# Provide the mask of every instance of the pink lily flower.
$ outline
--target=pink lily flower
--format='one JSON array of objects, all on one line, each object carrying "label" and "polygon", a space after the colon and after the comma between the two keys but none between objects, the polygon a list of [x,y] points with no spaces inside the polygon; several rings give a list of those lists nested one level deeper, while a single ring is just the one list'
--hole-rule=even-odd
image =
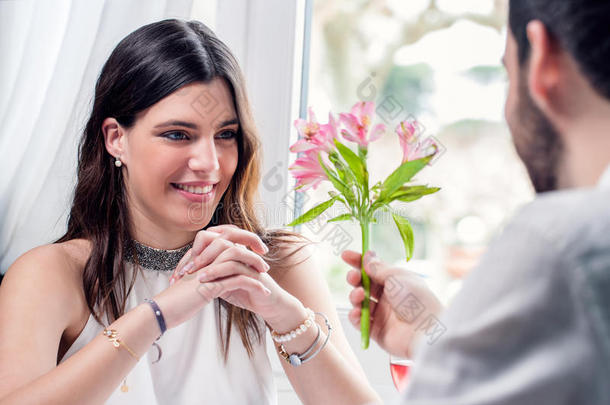
[{"label": "pink lily flower", "polygon": [[385,130],[385,125],[381,124],[376,125],[369,134],[369,128],[372,122],[374,115],[375,107],[373,102],[357,102],[352,108],[350,113],[340,113],[340,121],[347,127],[340,132],[346,140],[358,143],[361,148],[366,149],[369,143],[379,139],[383,134]]},{"label": "pink lily flower", "polygon": [[429,137],[423,140],[417,130],[417,122],[415,121],[406,120],[401,122],[396,128],[395,130],[399,138],[400,145],[403,153],[402,163],[423,158],[434,154],[438,151],[438,146],[433,138]]},{"label": "pink lily flower", "polygon": [[329,113],[329,121],[326,125],[317,123],[314,113],[309,108],[309,122],[302,119],[295,120],[294,124],[299,134],[300,139],[290,147],[290,151],[294,153],[312,151],[324,151],[330,153],[334,148],[334,139],[337,138],[337,123],[331,113]]},{"label": "pink lily flower", "polygon": [[[316,150],[310,150],[296,160],[289,168],[292,174],[297,179],[296,189],[299,191],[304,191],[312,187],[316,189],[320,182],[328,179],[318,160],[318,154],[321,153]],[[322,151],[322,159],[327,162],[328,158]],[[329,160],[326,164],[330,164]]]}]

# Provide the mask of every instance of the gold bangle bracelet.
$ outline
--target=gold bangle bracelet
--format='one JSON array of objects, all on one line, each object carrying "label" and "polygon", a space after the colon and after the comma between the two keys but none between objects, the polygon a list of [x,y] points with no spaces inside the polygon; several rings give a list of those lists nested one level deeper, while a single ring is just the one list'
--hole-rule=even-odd
[{"label": "gold bangle bracelet", "polygon": [[120,339],[116,330],[112,329],[107,329],[105,328],[103,332],[103,333],[109,340],[113,345],[114,347],[118,348],[122,346],[128,351],[130,355],[138,361],[139,361],[139,359],[137,355],[122,341]]}]

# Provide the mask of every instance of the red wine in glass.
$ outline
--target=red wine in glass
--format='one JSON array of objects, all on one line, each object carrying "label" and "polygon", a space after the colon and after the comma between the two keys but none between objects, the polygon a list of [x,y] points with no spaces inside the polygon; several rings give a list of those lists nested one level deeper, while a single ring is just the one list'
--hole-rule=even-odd
[{"label": "red wine in glass", "polygon": [[411,367],[413,365],[413,361],[409,359],[391,356],[390,359],[390,370],[393,382],[397,390],[400,392],[404,391],[408,383],[408,380]]}]

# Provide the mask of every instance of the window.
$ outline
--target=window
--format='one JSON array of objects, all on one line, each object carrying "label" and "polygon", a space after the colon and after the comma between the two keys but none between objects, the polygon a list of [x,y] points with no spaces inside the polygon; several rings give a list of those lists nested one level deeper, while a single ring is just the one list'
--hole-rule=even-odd
[{"label": "window", "polygon": [[[395,124],[411,115],[423,125],[426,135],[433,135],[443,146],[442,154],[417,176],[418,183],[442,187],[441,192],[411,203],[401,203],[400,209],[412,222],[415,233],[415,252],[412,260],[406,264],[399,235],[390,218],[380,218],[372,227],[371,246],[383,259],[429,276],[428,282],[442,300],[447,301],[460,287],[462,278],[474,265],[485,246],[515,209],[533,196],[527,175],[516,155],[503,116],[507,79],[501,63],[506,29],[507,1],[472,0],[456,2],[449,0],[387,1],[314,0],[311,21],[309,72],[306,104],[312,106],[320,122],[326,122],[328,112],[346,112],[356,100],[376,101],[378,121],[387,124],[387,135],[370,146],[369,168],[372,184],[388,175],[399,163],[401,158],[397,138],[392,135]],[[346,267],[339,254],[346,248],[361,251],[360,231],[357,224],[345,222],[326,224],[322,221],[302,225],[299,230],[319,243],[316,252],[327,273],[327,279],[339,306],[348,305],[349,287],[345,281]],[[301,213],[326,198],[331,186],[322,185],[303,194],[299,208]]]}]

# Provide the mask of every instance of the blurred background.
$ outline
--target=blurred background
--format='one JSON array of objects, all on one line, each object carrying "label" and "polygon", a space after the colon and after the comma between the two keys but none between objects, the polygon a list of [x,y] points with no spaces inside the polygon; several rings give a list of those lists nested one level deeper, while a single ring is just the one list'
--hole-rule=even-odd
[{"label": "blurred background", "polygon": [[[414,183],[442,187],[440,192],[410,203],[396,203],[402,213],[412,221],[415,235],[415,254],[407,265],[399,235],[391,218],[380,218],[372,227],[372,247],[382,259],[427,275],[430,285],[445,303],[459,290],[462,278],[473,268],[486,245],[518,207],[532,198],[533,194],[525,169],[516,155],[503,115],[507,78],[501,62],[506,32],[507,0],[377,0],[314,0],[311,22],[309,75],[307,105],[312,107],[319,121],[326,122],[328,113],[347,112],[356,101],[375,101],[377,108],[377,121],[388,126],[387,136],[369,146],[371,184],[384,178],[400,164],[401,154],[397,137],[393,131],[397,123],[409,117],[416,118],[423,126],[424,137],[432,136],[442,144],[441,155],[417,176]],[[316,248],[323,262],[338,305],[347,305],[346,268],[337,253],[345,248],[361,251],[360,228],[356,223],[323,224],[318,222],[301,226],[302,233],[320,242]],[[330,186],[322,185],[298,200],[305,210],[326,198]]]}]

